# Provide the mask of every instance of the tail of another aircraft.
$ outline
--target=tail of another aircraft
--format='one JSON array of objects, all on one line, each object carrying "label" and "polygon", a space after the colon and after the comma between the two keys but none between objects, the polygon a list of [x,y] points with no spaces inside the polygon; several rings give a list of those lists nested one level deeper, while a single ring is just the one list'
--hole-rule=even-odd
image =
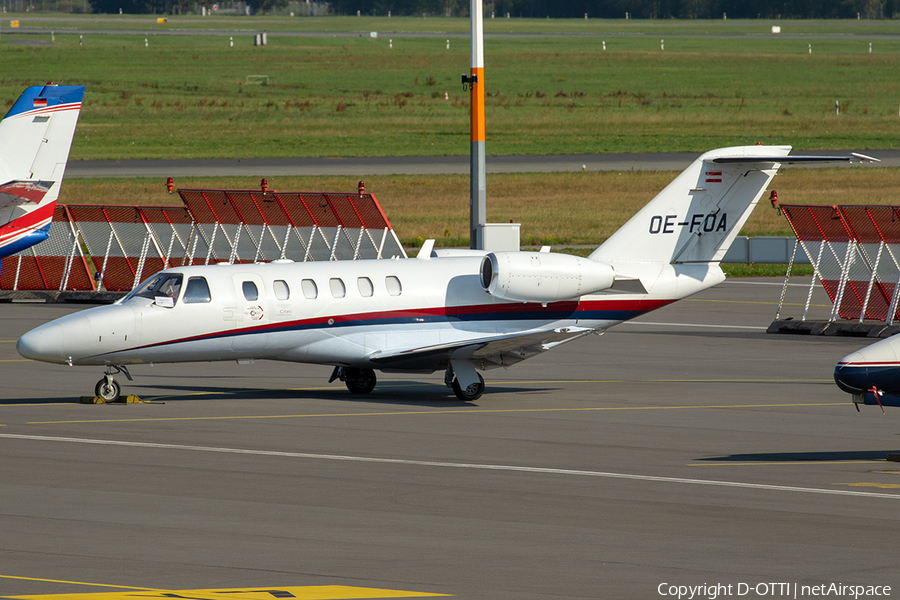
[{"label": "tail of another aircraft", "polygon": [[63,86],[47,85],[27,88],[9,110],[0,123],[0,258],[22,250],[46,238],[63,177],[84,93],[84,86]]}]

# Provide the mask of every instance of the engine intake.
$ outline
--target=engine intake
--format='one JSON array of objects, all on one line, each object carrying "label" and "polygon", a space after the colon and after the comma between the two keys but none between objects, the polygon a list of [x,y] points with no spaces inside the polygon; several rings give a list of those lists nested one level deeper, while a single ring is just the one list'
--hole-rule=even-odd
[{"label": "engine intake", "polygon": [[615,278],[615,271],[612,266],[584,258],[569,255],[531,252],[495,252],[485,255],[481,265],[481,285],[492,296],[513,301],[546,303],[573,299],[612,288]]}]

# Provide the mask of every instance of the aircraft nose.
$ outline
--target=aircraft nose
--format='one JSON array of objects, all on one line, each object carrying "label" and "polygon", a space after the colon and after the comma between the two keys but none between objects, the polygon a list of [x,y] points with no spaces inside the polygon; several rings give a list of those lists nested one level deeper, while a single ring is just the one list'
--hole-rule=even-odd
[{"label": "aircraft nose", "polygon": [[20,355],[26,358],[47,362],[58,363],[65,362],[63,358],[63,329],[58,325],[52,323],[41,326],[22,335],[16,343],[16,348]]},{"label": "aircraft nose", "polygon": [[854,364],[860,362],[861,356],[858,352],[844,358],[834,366],[834,381],[841,390],[853,394],[863,393],[865,389],[868,373],[868,369]]},{"label": "aircraft nose", "polygon": [[[874,386],[880,390],[893,392],[897,387],[898,375],[900,375],[900,367],[895,360],[888,360],[870,347],[847,355],[835,365],[834,374],[834,380],[838,387],[844,391],[853,394],[864,394]],[[875,350],[882,351],[881,347]]]}]

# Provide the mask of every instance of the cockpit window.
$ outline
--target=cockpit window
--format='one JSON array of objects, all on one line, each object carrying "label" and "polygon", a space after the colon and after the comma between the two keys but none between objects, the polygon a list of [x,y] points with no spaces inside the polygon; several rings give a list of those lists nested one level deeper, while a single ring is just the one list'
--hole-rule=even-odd
[{"label": "cockpit window", "polygon": [[189,277],[184,296],[184,303],[207,303],[211,301],[211,296],[208,284],[204,277]]},{"label": "cockpit window", "polygon": [[179,273],[170,273],[160,272],[151,277],[135,289],[125,297],[125,301],[135,297],[146,298],[152,300],[159,296],[166,296],[171,298],[177,300],[183,279],[183,275]]}]

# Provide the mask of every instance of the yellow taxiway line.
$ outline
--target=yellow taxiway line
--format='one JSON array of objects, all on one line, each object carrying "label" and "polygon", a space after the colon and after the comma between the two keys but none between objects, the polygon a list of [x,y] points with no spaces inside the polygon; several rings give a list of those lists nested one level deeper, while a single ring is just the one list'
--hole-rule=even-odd
[{"label": "yellow taxiway line", "polygon": [[698,463],[688,463],[684,466],[784,466],[815,465],[860,464],[885,463],[887,459],[863,459],[859,460],[844,460],[822,461],[811,460],[803,461],[794,461],[784,462],[780,461],[760,462],[720,462]]},{"label": "yellow taxiway line", "polygon": [[344,600],[389,599],[423,597],[445,597],[449,594],[383,589],[336,585],[314,586],[263,586],[244,588],[218,588],[208,589],[174,590],[62,580],[4,575],[0,575],[0,578],[91,587],[118,588],[117,592],[87,593],[73,593],[34,595],[4,596],[21,600],[123,600],[162,599],[176,597],[189,597],[195,600],[274,600],[278,598],[291,598],[299,600]]},{"label": "yellow taxiway line", "polygon": [[646,410],[725,409],[775,408],[837,406],[848,406],[847,402],[830,402],[826,403],[789,403],[722,405],[643,406],[549,408],[513,409],[456,409],[425,411],[421,410],[415,411],[367,412],[306,414],[212,416],[190,417],[159,417],[108,419],[95,419],[27,422],[31,425],[97,423],[188,421],[293,419],[358,417],[424,415],[468,414],[499,414],[522,413],[625,411]]},{"label": "yellow taxiway line", "polygon": [[98,583],[84,582],[31,577],[4,575],[0,575],[0,579],[8,579],[30,581],[36,582],[59,583],[73,585],[96,587],[103,587],[134,590],[151,591],[155,588],[138,587],[119,585],[102,584]]}]

